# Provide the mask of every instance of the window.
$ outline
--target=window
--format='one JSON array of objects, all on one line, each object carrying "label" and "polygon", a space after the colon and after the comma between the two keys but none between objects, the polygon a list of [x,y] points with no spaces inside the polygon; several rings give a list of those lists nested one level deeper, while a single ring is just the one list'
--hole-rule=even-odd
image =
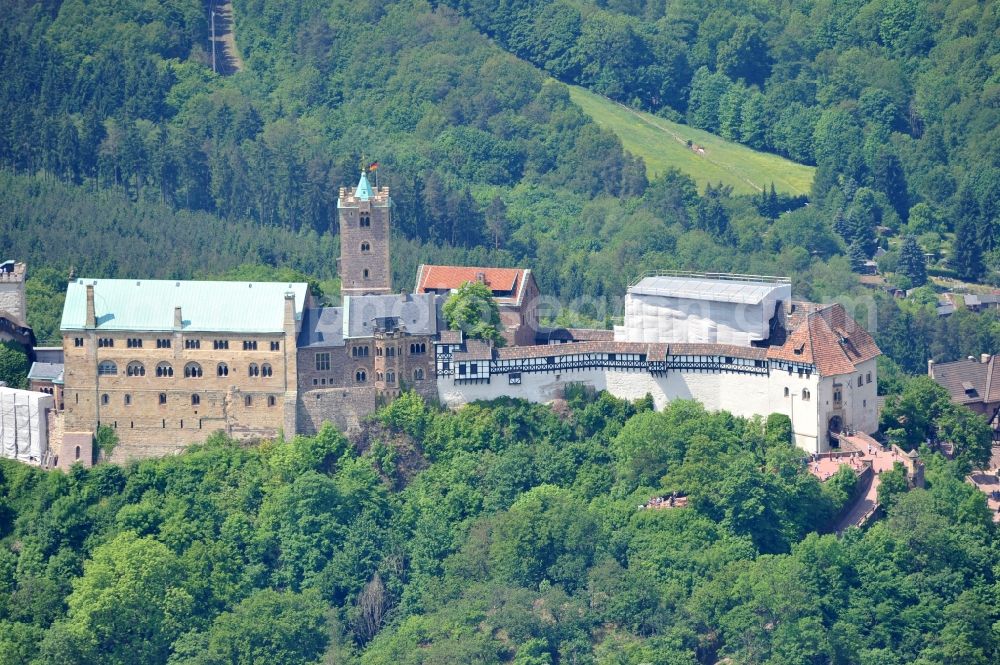
[{"label": "window", "polygon": [[130,377],[139,377],[145,375],[145,369],[143,364],[137,361],[133,361],[128,364],[126,370],[126,375]]},{"label": "window", "polygon": [[317,371],[330,371],[330,353],[317,353],[315,357],[315,365]]},{"label": "window", "polygon": [[466,375],[466,364],[464,363],[460,363],[458,367],[459,371],[459,375],[462,376]]},{"label": "window", "polygon": [[318,379],[313,377],[312,382],[314,386],[318,385]]},{"label": "window", "polygon": [[386,373],[386,382],[392,384],[396,383],[395,382],[395,373],[390,371]]},{"label": "window", "polygon": [[835,403],[840,403],[842,400],[842,393],[840,389],[836,389],[833,394],[833,398]]},{"label": "window", "polygon": [[219,363],[217,366],[217,376],[223,377],[228,376],[229,372],[228,366],[224,363]]},{"label": "window", "polygon": [[102,394],[101,397],[101,404],[104,405],[108,405],[109,403],[109,395],[107,394]]},{"label": "window", "polygon": [[200,395],[196,394],[192,394],[191,398],[191,402],[192,406],[196,406],[200,405]]},{"label": "window", "polygon": [[320,382],[322,386],[323,385],[326,385],[327,381],[327,379],[326,378],[322,378]]},{"label": "window", "polygon": [[98,375],[103,376],[112,376],[117,375],[117,367],[115,363],[111,361],[102,361],[98,367]]},{"label": "window", "polygon": [[420,355],[426,353],[426,343],[410,343],[410,355]]},{"label": "window", "polygon": [[229,347],[228,340],[213,340],[213,348],[216,350],[228,350]]},{"label": "window", "polygon": [[248,367],[248,376],[252,377],[256,377],[260,375],[260,371],[259,366],[252,362]]},{"label": "window", "polygon": [[243,350],[257,350],[257,340],[243,340]]},{"label": "window", "polygon": [[167,401],[167,397],[166,393],[160,393],[158,397],[158,403],[161,405],[166,405]]},{"label": "window", "polygon": [[78,461],[79,460],[81,455],[81,447],[76,445],[75,450],[75,457]]},{"label": "window", "polygon": [[808,389],[804,388],[802,390],[802,399],[805,400],[809,400],[810,398],[810,392]]},{"label": "window", "polygon": [[98,338],[98,348],[110,348],[114,346],[114,342],[113,338]]},{"label": "window", "polygon": [[276,397],[272,395],[269,395],[267,401],[268,407],[272,407],[276,406]]},{"label": "window", "polygon": [[784,390],[784,396],[787,397],[790,395],[790,389],[787,387],[785,387]]},{"label": "window", "polygon": [[367,242],[362,242],[360,246],[360,251],[363,252],[368,252],[372,249],[371,248],[370,244]]},{"label": "window", "polygon": [[478,364],[476,363],[471,363],[470,369],[470,373],[474,375],[479,373],[478,372]]},{"label": "window", "polygon": [[252,396],[250,395],[246,395],[245,398],[245,406],[248,407],[252,407],[253,401]]},{"label": "window", "polygon": [[864,376],[860,374],[859,373],[858,380],[858,386],[864,385]]},{"label": "window", "polygon": [[413,373],[413,377],[415,381],[420,381],[424,380],[424,370],[421,368],[416,368]]},{"label": "window", "polygon": [[167,349],[171,348],[171,340],[168,338],[158,338],[156,341],[156,349]]},{"label": "window", "polygon": [[370,227],[371,223],[370,216],[367,214],[361,214],[359,220],[359,227]]},{"label": "window", "polygon": [[368,279],[370,274],[368,269],[366,267],[363,271],[363,277],[364,279]]},{"label": "window", "polygon": [[264,377],[271,377],[273,374],[273,370],[271,365],[265,362],[261,367],[261,375]]},{"label": "window", "polygon": [[142,348],[142,339],[138,338],[127,338],[127,348]]},{"label": "window", "polygon": [[173,376],[173,370],[171,364],[164,362],[162,362],[157,365],[156,370],[156,376],[159,378],[165,378]]},{"label": "window", "polygon": [[184,368],[184,378],[201,378],[203,375],[203,371],[199,363],[192,362],[186,364]]},{"label": "window", "polygon": [[389,357],[394,357],[395,355],[395,348],[393,347],[387,347],[386,350],[386,356]]},{"label": "window", "polygon": [[200,349],[200,339],[185,339],[185,349]]},{"label": "window", "polygon": [[270,350],[273,351],[279,351],[280,349],[280,342],[276,341],[271,341],[270,344]]},{"label": "window", "polygon": [[130,394],[125,394],[124,397],[124,405],[126,406],[130,406],[132,402]]},{"label": "window", "polygon": [[867,378],[866,382],[869,383],[872,381],[871,374],[869,371],[867,374]]},{"label": "window", "polygon": [[77,347],[82,347],[84,344],[84,339],[81,337],[78,337],[74,338],[74,346]]},{"label": "window", "polygon": [[366,372],[363,370],[358,370],[355,375],[355,379],[357,383],[366,383]]}]

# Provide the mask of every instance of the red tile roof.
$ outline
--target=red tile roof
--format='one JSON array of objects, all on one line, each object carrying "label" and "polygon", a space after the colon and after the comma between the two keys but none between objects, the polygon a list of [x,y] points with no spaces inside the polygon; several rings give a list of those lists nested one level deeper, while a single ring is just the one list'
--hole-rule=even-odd
[{"label": "red tile roof", "polygon": [[769,347],[767,355],[769,359],[815,365],[821,376],[826,376],[851,373],[856,369],[856,365],[882,354],[871,335],[852,319],[840,304],[822,306],[809,303],[795,302],[796,310],[789,318],[789,333],[783,345]]},{"label": "red tile roof", "polygon": [[421,265],[418,271],[416,289],[417,294],[445,290],[458,289],[463,283],[479,281],[481,275],[494,293],[508,293],[511,297],[516,298],[527,273],[527,269],[428,265]]}]

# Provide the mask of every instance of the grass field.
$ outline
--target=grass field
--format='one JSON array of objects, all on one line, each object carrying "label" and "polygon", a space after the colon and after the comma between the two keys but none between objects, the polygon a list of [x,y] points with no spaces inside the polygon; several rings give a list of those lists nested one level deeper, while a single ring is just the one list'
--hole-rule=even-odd
[{"label": "grass field", "polygon": [[[716,184],[720,182],[733,186],[735,193],[755,193],[769,187],[773,181],[776,191],[797,195],[809,193],[815,169],[769,153],[763,153],[703,131],[646,113],[632,110],[577,86],[569,86],[572,99],[598,124],[611,130],[620,138],[625,149],[644,159],[650,178],[672,166],[691,176],[702,191],[708,183]],[[705,152],[699,152],[685,144],[688,140]]]}]

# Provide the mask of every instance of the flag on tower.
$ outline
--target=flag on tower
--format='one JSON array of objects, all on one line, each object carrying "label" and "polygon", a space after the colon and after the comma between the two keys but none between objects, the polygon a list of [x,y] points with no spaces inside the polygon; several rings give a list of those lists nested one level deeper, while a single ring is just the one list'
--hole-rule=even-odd
[{"label": "flag on tower", "polygon": [[368,170],[370,171],[374,171],[378,169],[379,163],[380,162],[376,161],[370,164],[369,163]]}]

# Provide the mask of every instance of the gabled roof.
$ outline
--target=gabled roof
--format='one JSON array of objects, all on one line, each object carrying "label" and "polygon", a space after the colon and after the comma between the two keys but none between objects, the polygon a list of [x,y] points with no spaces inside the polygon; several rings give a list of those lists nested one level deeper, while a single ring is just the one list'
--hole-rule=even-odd
[{"label": "gabled roof", "polygon": [[303,314],[301,327],[298,337],[298,348],[344,346],[343,327],[343,307],[324,307],[322,308],[307,308]]},{"label": "gabled roof", "polygon": [[991,356],[987,362],[974,359],[965,359],[952,362],[932,364],[930,371],[931,377],[948,391],[952,401],[962,404],[989,403],[1000,402],[1000,364],[995,356]]},{"label": "gabled roof", "polygon": [[27,377],[29,380],[48,381],[56,383],[63,383],[64,364],[60,363],[37,362],[33,362]]},{"label": "gabled roof", "polygon": [[499,304],[520,303],[524,292],[524,287],[528,280],[533,278],[529,269],[515,268],[499,268],[462,266],[420,265],[417,272],[415,293],[443,292],[457,289],[467,282],[483,281],[491,289]]},{"label": "gabled roof", "polygon": [[300,318],[308,292],[307,283],[94,279],[78,279],[68,285],[61,326],[62,330],[84,330],[86,322],[86,287],[93,284],[97,330],[112,331],[160,332],[174,330],[174,308],[180,306],[184,332],[276,333],[284,331],[284,299],[287,292],[294,293],[296,318]]},{"label": "gabled roof", "polygon": [[788,320],[790,330],[783,344],[769,347],[767,354],[768,359],[814,365],[821,376],[828,376],[852,373],[859,364],[877,357],[881,352],[871,335],[853,320],[840,304],[824,305],[795,302],[795,310]]},{"label": "gabled roof", "polygon": [[344,298],[345,319],[343,329],[344,338],[372,337],[377,325],[389,319],[394,319],[396,324],[412,335],[435,335],[442,326],[438,326],[440,316],[438,298],[437,294],[401,294],[350,296]]}]

